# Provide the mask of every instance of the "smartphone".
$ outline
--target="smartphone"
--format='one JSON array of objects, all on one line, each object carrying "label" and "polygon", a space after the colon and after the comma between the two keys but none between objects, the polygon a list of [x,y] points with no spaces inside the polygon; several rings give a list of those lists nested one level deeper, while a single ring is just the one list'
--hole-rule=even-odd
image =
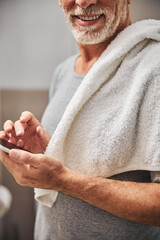
[{"label": "smartphone", "polygon": [[24,150],[24,149],[13,144],[1,138],[0,139],[0,150],[5,151],[3,152],[10,153],[8,152],[12,149],[19,149]]}]

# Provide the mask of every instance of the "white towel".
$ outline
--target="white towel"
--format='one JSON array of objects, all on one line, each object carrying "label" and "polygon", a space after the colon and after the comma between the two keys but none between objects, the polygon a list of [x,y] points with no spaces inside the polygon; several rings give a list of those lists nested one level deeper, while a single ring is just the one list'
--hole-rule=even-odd
[{"label": "white towel", "polygon": [[12,196],[9,190],[5,187],[1,185],[0,186],[0,218],[4,216],[7,212],[9,209],[11,205],[12,200]]},{"label": "white towel", "polygon": [[[56,130],[53,135],[46,151],[46,154],[58,159],[67,167],[77,172],[94,176],[108,177],[120,173],[133,170],[141,170],[160,171],[160,69],[160,21],[152,20],[145,20],[131,25],[119,34],[111,43],[103,53],[85,77],[69,104]],[[35,199],[39,201],[46,206],[51,207],[57,198],[57,193],[53,190],[35,189]]]}]

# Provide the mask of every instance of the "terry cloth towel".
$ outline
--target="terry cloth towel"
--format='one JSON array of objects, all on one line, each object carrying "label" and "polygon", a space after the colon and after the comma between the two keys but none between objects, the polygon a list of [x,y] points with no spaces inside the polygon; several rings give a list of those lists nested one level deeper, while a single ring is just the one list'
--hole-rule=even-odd
[{"label": "terry cloth towel", "polygon": [[[135,170],[139,170],[160,171],[160,21],[154,20],[145,20],[131,25],[119,34],[111,43],[96,62],[84,79],[71,100],[58,126],[53,135],[45,153],[61,161],[67,167],[75,171],[88,175],[105,177],[106,178],[119,173]],[[58,193],[52,190],[39,189],[35,189],[35,199],[39,201],[46,206],[51,207],[55,201]]]},{"label": "terry cloth towel", "polygon": [[11,206],[12,200],[12,196],[9,190],[5,187],[1,185],[0,186],[0,218],[2,218],[7,212],[10,208]]}]

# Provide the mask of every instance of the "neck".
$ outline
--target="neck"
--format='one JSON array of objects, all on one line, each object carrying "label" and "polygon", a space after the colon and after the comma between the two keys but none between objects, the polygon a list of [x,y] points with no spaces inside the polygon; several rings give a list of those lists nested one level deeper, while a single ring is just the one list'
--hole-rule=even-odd
[{"label": "neck", "polygon": [[108,46],[110,42],[105,42],[103,43],[91,45],[83,45],[79,43],[77,43],[80,52],[80,56],[79,57],[76,61],[75,68],[75,72],[81,75],[83,75],[87,74],[90,69],[100,56],[107,47]]},{"label": "neck", "polygon": [[118,31],[110,38],[104,42],[98,44],[90,45],[84,45],[77,42],[78,47],[80,52],[80,55],[76,61],[75,66],[75,72],[81,75],[84,75],[88,73],[88,72],[104,51],[108,46],[116,37],[122,30],[132,24],[130,18],[128,18],[126,24],[124,28],[124,26],[118,29]]}]

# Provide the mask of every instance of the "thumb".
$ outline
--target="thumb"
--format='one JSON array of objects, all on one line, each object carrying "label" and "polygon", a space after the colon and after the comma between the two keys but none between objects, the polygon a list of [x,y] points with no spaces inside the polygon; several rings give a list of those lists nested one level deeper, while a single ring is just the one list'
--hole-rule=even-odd
[{"label": "thumb", "polygon": [[20,164],[28,164],[36,168],[39,164],[45,157],[43,154],[33,154],[26,151],[14,149],[11,149],[9,153],[9,157],[14,161]]}]

